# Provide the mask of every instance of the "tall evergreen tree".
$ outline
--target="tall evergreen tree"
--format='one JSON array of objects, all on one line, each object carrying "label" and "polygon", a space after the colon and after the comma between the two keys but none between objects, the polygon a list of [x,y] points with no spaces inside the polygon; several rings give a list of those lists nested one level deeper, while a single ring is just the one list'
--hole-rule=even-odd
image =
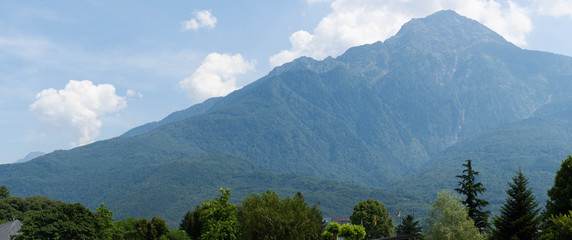
[{"label": "tall evergreen tree", "polygon": [[546,204],[546,210],[545,215],[546,219],[550,218],[551,216],[555,216],[567,214],[572,210],[572,156],[569,155],[567,159],[563,160],[560,169],[557,170],[556,175],[554,179],[554,185],[548,192],[549,199]]},{"label": "tall evergreen tree", "polygon": [[481,182],[476,182],[476,177],[480,173],[472,169],[471,160],[466,160],[466,164],[462,164],[465,168],[462,175],[457,175],[456,177],[461,179],[458,185],[459,188],[454,189],[459,193],[467,197],[461,202],[467,206],[468,212],[469,217],[474,221],[476,227],[480,229],[481,231],[490,229],[490,225],[488,221],[490,211],[484,211],[483,208],[489,204],[486,200],[476,197],[486,191]]},{"label": "tall evergreen tree", "polygon": [[[396,233],[398,236],[401,235],[406,235],[421,232],[421,227],[418,226],[419,221],[414,221],[414,217],[413,216],[408,214],[397,227],[396,229]],[[417,239],[419,238],[414,238]]]},{"label": "tall evergreen tree", "polygon": [[528,186],[528,180],[519,168],[517,175],[512,178],[513,182],[512,183],[508,182],[510,188],[505,192],[509,195],[505,202],[501,207],[501,215],[494,220],[494,224],[495,228],[492,234],[492,239],[521,239],[519,240],[536,239],[538,236],[538,226],[541,219],[538,215],[540,210],[538,206],[539,206],[532,191]]},{"label": "tall evergreen tree", "polygon": [[194,210],[192,211],[188,211],[182,220],[179,229],[184,231],[189,235],[192,240],[198,240],[201,235],[201,231],[202,225],[200,221],[200,216],[202,208],[200,206],[196,206]]}]

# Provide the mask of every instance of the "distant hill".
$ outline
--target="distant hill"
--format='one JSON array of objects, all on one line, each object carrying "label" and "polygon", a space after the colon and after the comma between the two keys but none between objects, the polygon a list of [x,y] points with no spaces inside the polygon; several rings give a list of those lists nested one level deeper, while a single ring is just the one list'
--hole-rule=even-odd
[{"label": "distant hill", "polygon": [[25,157],[14,162],[15,163],[21,163],[26,162],[35,158],[45,155],[46,153],[39,151],[34,151],[36,152],[31,152],[25,156]]},{"label": "distant hill", "polygon": [[453,188],[463,160],[472,158],[495,202],[504,198],[505,183],[519,166],[535,180],[534,186],[541,192],[548,187],[559,162],[570,148],[567,108],[572,101],[572,58],[549,53],[524,50],[506,41],[499,35],[477,22],[450,11],[441,11],[424,18],[411,20],[393,37],[385,41],[348,49],[343,55],[318,61],[304,57],[276,68],[266,76],[225,97],[215,98],[170,115],[163,120],[132,129],[122,136],[66,151],[57,151],[22,164],[0,166],[0,184],[6,184],[14,195],[24,196],[39,195],[71,202],[79,201],[94,209],[102,201],[120,216],[162,215],[172,223],[179,219],[184,210],[216,195],[219,187],[228,187],[238,196],[271,188],[281,193],[300,191],[312,201],[321,201],[323,211],[329,215],[345,215],[358,200],[373,196],[394,208],[423,209],[441,188]]},{"label": "distant hill", "polygon": [[[1,183],[12,187],[11,192],[26,196],[36,194],[47,196],[73,203],[79,202],[94,209],[103,203],[115,213],[114,218],[161,216],[166,219],[171,228],[177,228],[184,214],[195,206],[220,195],[219,188],[231,188],[231,201],[237,204],[248,194],[265,192],[274,189],[281,197],[291,196],[300,191],[310,203],[318,203],[325,217],[350,216],[356,202],[370,198],[381,199],[393,213],[400,208],[411,208],[422,203],[411,199],[406,199],[379,189],[366,188],[362,186],[344,184],[334,181],[300,176],[293,174],[275,174],[259,167],[246,160],[227,154],[208,154],[165,161],[138,162],[136,157],[129,159],[112,159],[113,163],[104,161],[72,164],[59,159],[70,152],[60,151],[49,155],[43,159],[23,164],[10,165],[4,168]],[[81,158],[86,149],[74,153],[76,157]]]}]

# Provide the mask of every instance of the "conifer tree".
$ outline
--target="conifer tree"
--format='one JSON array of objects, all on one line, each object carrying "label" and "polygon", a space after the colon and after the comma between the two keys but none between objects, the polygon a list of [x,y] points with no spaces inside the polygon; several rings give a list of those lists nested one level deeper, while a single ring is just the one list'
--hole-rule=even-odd
[{"label": "conifer tree", "polygon": [[545,214],[547,219],[553,216],[563,215],[569,213],[572,209],[572,156],[569,155],[567,159],[563,160],[560,169],[557,170],[556,175],[554,179],[554,185],[548,192],[549,199],[546,204],[546,210]]},{"label": "conifer tree", "polygon": [[414,221],[414,217],[413,216],[408,214],[397,227],[396,229],[396,233],[398,236],[403,235],[413,234],[416,233],[421,232],[421,227],[418,226],[419,221]]},{"label": "conifer tree", "polygon": [[518,239],[522,240],[531,239],[536,239],[538,235],[538,226],[541,220],[538,215],[540,210],[538,206],[539,204],[535,199],[535,197],[532,191],[528,186],[528,180],[522,172],[520,168],[515,176],[512,178],[513,182],[509,183],[509,188],[506,192],[508,196],[505,203],[501,207],[500,211],[501,215],[494,220],[494,224],[495,228],[492,233],[492,239]]},{"label": "conifer tree", "polygon": [[466,164],[462,164],[465,168],[462,175],[457,175],[456,177],[462,179],[459,183],[459,188],[454,189],[467,198],[461,202],[467,206],[468,212],[469,217],[474,221],[476,227],[481,230],[488,230],[490,226],[488,220],[490,212],[488,211],[484,211],[483,208],[489,204],[486,200],[478,198],[477,195],[481,194],[486,190],[480,182],[476,182],[476,176],[480,173],[472,169],[471,160],[466,160]]}]

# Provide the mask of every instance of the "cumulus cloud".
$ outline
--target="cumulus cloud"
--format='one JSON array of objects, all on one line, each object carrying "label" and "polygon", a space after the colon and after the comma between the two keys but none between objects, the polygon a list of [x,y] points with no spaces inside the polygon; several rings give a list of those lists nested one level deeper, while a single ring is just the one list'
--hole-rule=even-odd
[{"label": "cumulus cloud", "polygon": [[212,15],[210,10],[202,10],[200,11],[196,11],[194,12],[195,18],[182,22],[182,30],[184,31],[191,30],[195,31],[200,29],[201,28],[209,28],[211,29],[215,27],[217,22],[217,18],[216,17]]},{"label": "cumulus cloud", "polygon": [[509,41],[521,46],[526,46],[526,36],[532,29],[531,21],[528,16],[529,12],[526,8],[520,6],[514,2],[509,1],[504,5],[494,0],[430,0],[335,0],[331,5],[331,12],[325,17],[320,22],[311,33],[303,30],[293,33],[290,37],[291,49],[283,50],[269,58],[271,66],[277,66],[301,56],[307,56],[318,59],[322,59],[328,56],[337,56],[344,52],[348,47],[382,41],[395,34],[401,26],[412,18],[424,17],[434,12],[444,9],[451,9],[456,11],[460,14],[476,20],[484,24],[504,37]]},{"label": "cumulus cloud", "polygon": [[239,54],[232,55],[228,54],[220,54],[215,52],[208,55],[197,69],[191,76],[180,81],[179,84],[180,88],[186,91],[187,95],[195,101],[202,101],[210,97],[223,96],[239,88],[236,82],[236,76],[242,74],[252,71],[254,71],[255,60],[246,60]]},{"label": "cumulus cloud", "polygon": [[83,145],[93,141],[100,133],[102,122],[99,118],[103,115],[119,111],[126,107],[126,99],[115,94],[115,87],[110,84],[106,84],[94,85],[91,81],[87,80],[80,81],[70,80],[64,89],[57,90],[52,88],[43,90],[36,95],[36,101],[29,107],[30,111],[36,115],[49,127],[48,132],[52,134],[60,134],[70,136],[75,139],[71,146]]}]

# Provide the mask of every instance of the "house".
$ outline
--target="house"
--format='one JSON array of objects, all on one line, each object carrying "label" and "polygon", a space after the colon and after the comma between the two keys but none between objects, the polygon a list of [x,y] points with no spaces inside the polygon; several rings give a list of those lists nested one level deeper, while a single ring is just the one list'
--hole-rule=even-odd
[{"label": "house", "polygon": [[17,235],[22,234],[18,232],[20,229],[22,225],[22,223],[18,220],[14,220],[3,224],[0,224],[0,240],[10,240],[10,236],[13,235]]}]

